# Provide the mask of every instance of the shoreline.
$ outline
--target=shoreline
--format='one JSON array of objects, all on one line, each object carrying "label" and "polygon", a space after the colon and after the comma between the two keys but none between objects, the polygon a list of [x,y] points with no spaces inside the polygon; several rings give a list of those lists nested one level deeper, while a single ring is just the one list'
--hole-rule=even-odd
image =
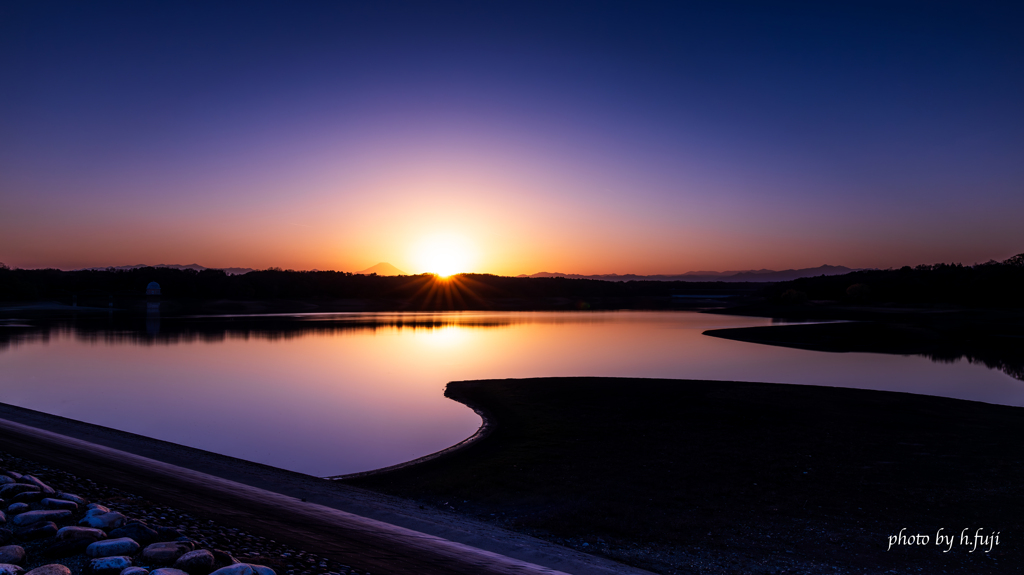
[{"label": "shoreline", "polygon": [[377,469],[347,474],[323,477],[323,479],[334,481],[343,481],[375,476],[405,469],[444,457],[469,447],[486,439],[495,429],[496,423],[493,417],[489,415],[484,407],[471,404],[470,400],[449,395],[446,390],[446,397],[463,404],[474,411],[481,419],[481,425],[471,436],[451,446],[421,457],[405,462]]}]

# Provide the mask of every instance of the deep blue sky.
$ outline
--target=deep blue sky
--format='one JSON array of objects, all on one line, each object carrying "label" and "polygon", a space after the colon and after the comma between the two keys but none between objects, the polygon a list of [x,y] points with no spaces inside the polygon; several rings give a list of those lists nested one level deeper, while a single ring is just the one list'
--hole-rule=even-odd
[{"label": "deep blue sky", "polygon": [[426,271],[423,244],[466,250],[473,270],[515,274],[545,270],[584,273],[673,273],[696,269],[787,268],[833,263],[859,267],[1002,259],[1024,249],[1024,10],[1019,3],[666,3],[609,2],[319,3],[78,3],[4,2],[0,15],[0,261],[23,267],[173,263],[356,270],[385,259],[408,271]]}]

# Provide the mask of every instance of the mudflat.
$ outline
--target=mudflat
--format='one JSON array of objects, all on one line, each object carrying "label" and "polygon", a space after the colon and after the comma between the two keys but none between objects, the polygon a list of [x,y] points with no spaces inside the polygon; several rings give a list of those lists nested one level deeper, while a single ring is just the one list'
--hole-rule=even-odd
[{"label": "mudflat", "polygon": [[[453,382],[445,394],[483,412],[494,427],[487,437],[462,449],[421,464],[345,481],[352,485],[377,490],[495,523],[662,573],[901,572],[1016,573],[1024,563],[1021,552],[1024,457],[1024,409],[920,395],[826,387],[739,382],[598,378],[546,378]],[[955,537],[937,544],[936,534]]]}]

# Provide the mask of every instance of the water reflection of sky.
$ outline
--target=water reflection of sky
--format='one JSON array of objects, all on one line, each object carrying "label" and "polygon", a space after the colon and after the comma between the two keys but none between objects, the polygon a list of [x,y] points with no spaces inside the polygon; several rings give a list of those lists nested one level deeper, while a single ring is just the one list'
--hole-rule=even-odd
[{"label": "water reflection of sky", "polygon": [[770,324],[772,320],[676,312],[557,312],[459,313],[421,314],[329,314],[163,320],[159,326],[71,325],[0,327],[0,401],[315,475],[333,475],[377,468],[412,459],[456,443],[473,433],[480,421],[472,411],[442,396],[443,385],[452,380],[552,376],[621,376],[737,380],[828,385],[920,393],[1024,406],[1024,384],[1002,373],[965,362],[945,364],[918,357],[855,353],[823,353],[732,341],[700,335],[704,330]]}]

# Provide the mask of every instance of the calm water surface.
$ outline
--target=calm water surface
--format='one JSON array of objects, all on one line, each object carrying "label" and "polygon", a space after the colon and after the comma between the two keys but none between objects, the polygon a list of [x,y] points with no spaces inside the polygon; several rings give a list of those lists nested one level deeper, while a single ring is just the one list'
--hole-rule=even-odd
[{"label": "calm water surface", "polygon": [[0,401],[318,476],[343,474],[383,467],[425,455],[461,441],[475,431],[481,422],[471,409],[443,397],[444,384],[452,380],[552,376],[621,376],[737,380],[826,385],[920,393],[1019,406],[1024,405],[1024,383],[984,366],[962,362],[945,364],[914,356],[805,351],[732,341],[700,335],[706,329],[770,325],[772,320],[679,312],[523,312],[454,314],[320,314],[274,317],[272,322],[252,324],[252,317],[157,321],[136,330],[73,325],[41,327],[22,322],[0,326],[6,336],[0,349]]}]

